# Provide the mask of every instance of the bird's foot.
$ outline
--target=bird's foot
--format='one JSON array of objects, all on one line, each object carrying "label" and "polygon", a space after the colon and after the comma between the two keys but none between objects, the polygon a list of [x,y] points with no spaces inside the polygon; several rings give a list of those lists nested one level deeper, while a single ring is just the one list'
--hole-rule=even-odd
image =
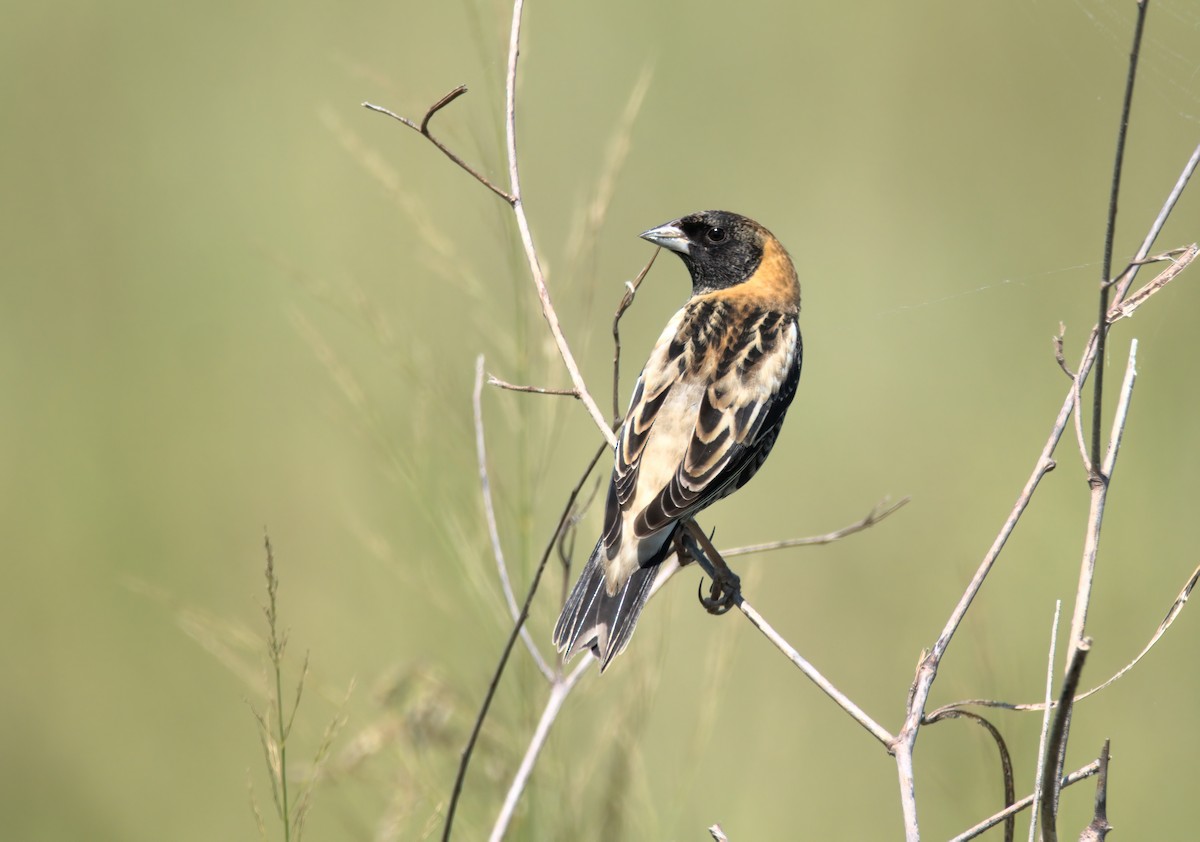
[{"label": "bird's foot", "polygon": [[698,597],[701,604],[709,613],[718,616],[728,612],[731,608],[735,606],[740,595],[740,578],[726,567],[715,569],[716,575],[710,584],[708,597],[703,594],[703,580],[700,586]]}]

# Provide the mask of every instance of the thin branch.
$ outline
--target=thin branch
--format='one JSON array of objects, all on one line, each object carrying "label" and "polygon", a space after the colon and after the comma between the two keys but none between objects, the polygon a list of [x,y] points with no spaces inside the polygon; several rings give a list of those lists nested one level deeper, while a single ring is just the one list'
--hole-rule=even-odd
[{"label": "thin branch", "polygon": [[1184,167],[1173,188],[1155,220],[1124,277],[1118,280],[1116,300],[1119,302],[1123,300],[1136,275],[1140,261],[1145,259],[1183,192],[1192,175],[1200,164],[1200,145],[1197,145],[1190,158]]},{"label": "thin branch", "polygon": [[[1014,815],[1030,807],[1034,802],[1034,795],[1032,794],[1018,801],[1011,806],[982,821],[954,837],[949,842],[966,842],[979,836],[988,830],[1004,821],[1010,816]],[[1093,761],[1062,779],[1061,788],[1064,789],[1090,777],[1096,774],[1099,770],[1099,761]]]},{"label": "thin branch", "polygon": [[[1110,482],[1128,414],[1129,403],[1136,378],[1137,339],[1133,339],[1131,345],[1126,372],[1103,465],[1094,465],[1090,475],[1090,506],[1070,634],[1067,645],[1069,665],[1076,663],[1076,654],[1083,649],[1087,640],[1084,636],[1095,574],[1101,530]],[[1061,777],[1065,762],[1067,740],[1069,736],[1075,687],[1065,697],[1065,707],[1058,711],[1051,737],[1052,745],[1057,732],[1059,741],[1056,753],[1046,755],[1054,760],[1052,781]],[[1052,786],[1053,793],[1044,792],[1042,797],[1043,833],[1047,842],[1055,842],[1044,828],[1053,826],[1056,817],[1045,812],[1048,798],[1052,797],[1053,809],[1057,811],[1057,790]]]},{"label": "thin branch", "polygon": [[[973,712],[957,709],[944,709],[935,717],[931,716],[927,721],[928,725],[944,719],[962,718],[974,722],[984,728],[990,735],[997,747],[1000,761],[1004,793],[1004,804],[1006,809],[1015,803],[1015,782],[1010,752],[1000,732],[989,720]],[[1013,842],[1015,831],[1015,816],[1009,816],[1005,821],[1004,842]]]},{"label": "thin branch", "polygon": [[560,356],[568,372],[580,399],[609,444],[616,446],[616,437],[603,413],[586,387],[584,380],[564,335],[552,302],[524,208],[519,173],[516,133],[516,81],[520,44],[520,35],[524,0],[514,0],[506,80],[506,143],[510,180],[511,205],[514,212],[528,264],[541,306],[543,316],[555,341]]},{"label": "thin branch", "polygon": [[500,842],[507,831],[522,793],[526,787],[534,766],[547,739],[550,731],[567,697],[591,665],[593,659],[588,651],[578,665],[567,676],[559,676],[554,679],[548,699],[533,735],[511,784],[489,838],[490,842]]},{"label": "thin branch", "polygon": [[1099,331],[1093,390],[1092,427],[1090,464],[1093,471],[1097,470],[1101,457],[1101,426],[1103,406],[1102,398],[1109,303],[1109,280],[1111,276],[1112,255],[1124,155],[1140,49],[1148,7],[1148,0],[1138,0],[1138,8],[1129,62],[1128,71],[1117,139],[1106,228],[1097,320]]},{"label": "thin branch", "polygon": [[1186,604],[1191,592],[1200,579],[1200,565],[1192,573],[1156,631],[1147,644],[1133,660],[1103,683],[1075,697],[1074,703],[1084,699],[1104,689],[1127,673],[1154,647],[1179,615]]},{"label": "thin branch", "polygon": [[615,311],[612,327],[612,332],[614,343],[612,404],[613,412],[613,428],[619,428],[621,420],[619,393],[621,346],[619,331],[619,323],[624,314],[632,304],[637,291],[653,264],[661,249],[656,247],[647,263],[633,280],[626,283],[625,292]]},{"label": "thin branch", "polygon": [[[477,461],[487,526],[499,578],[512,621],[516,622],[520,614],[512,587],[499,534],[487,464],[486,447],[482,409],[482,394],[484,370],[484,356],[479,354],[476,363],[476,374],[472,400],[473,404],[474,421]],[[542,675],[552,684],[556,675],[535,644],[527,628],[523,624],[520,628],[521,638]]]},{"label": "thin branch", "polygon": [[1058,364],[1063,371],[1073,382],[1075,375],[1066,364],[1064,350],[1065,324],[1060,321],[1060,326],[1059,333],[1052,338],[1055,354],[1055,358]]},{"label": "thin branch", "polygon": [[[940,662],[967,610],[981,588],[1004,545],[1027,507],[1040,481],[1055,465],[1052,455],[1068,422],[1074,403],[1074,383],[1064,401],[1032,473],[998,535],[957,604],[937,641],[921,660],[910,692],[907,717],[894,746],[901,789],[901,798],[907,836],[911,840],[919,839],[915,794],[912,775],[912,750],[924,711]],[[1189,160],[1134,259],[1134,265],[1119,288],[1118,301],[1137,271],[1136,262],[1145,259],[1188,180],[1200,161],[1200,147]],[[1087,344],[1076,378],[1080,383],[1086,378],[1096,357],[1098,330],[1094,328]]]},{"label": "thin branch", "polygon": [[[1151,650],[1163,636],[1180,614],[1187,603],[1192,591],[1200,581],[1200,566],[1196,566],[1162,621],[1149,641],[1133,659],[1104,682],[1074,697],[1073,703],[1077,703],[1097,693],[1111,685],[1135,667]],[[1057,702],[1041,703],[1014,703],[985,699],[971,699],[954,702],[946,707],[978,706],[1002,709],[1019,712],[1052,710],[1057,706]]]},{"label": "thin branch", "polygon": [[1137,339],[1132,339],[1128,361],[1120,399],[1103,464],[1097,466],[1101,479],[1093,484],[1091,502],[1072,624],[1068,646],[1073,648],[1083,638],[1089,606],[1108,487],[1127,419],[1129,403],[1136,378]]},{"label": "thin branch", "polygon": [[576,500],[602,449],[592,460],[581,478],[568,496],[567,502],[559,518],[553,534],[547,544],[537,566],[524,602],[518,617],[502,651],[462,755],[447,810],[442,840],[446,842],[450,839],[454,817],[474,748],[488,713],[519,632],[528,616],[529,610],[548,561],[557,544],[559,532],[566,524]]},{"label": "thin branch", "polygon": [[1138,340],[1135,338],[1131,340],[1128,361],[1104,459],[1102,470],[1107,480],[1111,481],[1127,421],[1130,404],[1137,374],[1136,363]]},{"label": "thin branch", "polygon": [[[1088,445],[1083,427],[1083,414],[1082,399],[1083,375],[1075,378],[1072,386],[1073,418],[1077,442],[1080,452],[1081,460],[1086,474],[1090,480],[1095,480],[1096,470],[1088,449]],[[1089,344],[1085,346],[1084,355],[1095,360],[1099,345],[1099,337],[1105,333],[1098,326],[1093,329]],[[1082,363],[1079,371],[1085,371]]]},{"label": "thin branch", "polygon": [[1083,667],[1091,647],[1091,640],[1085,638],[1072,648],[1071,657],[1066,669],[1059,700],[1060,706],[1053,720],[1046,748],[1046,769],[1055,770],[1056,774],[1051,779],[1050,786],[1045,787],[1040,796],[1041,826],[1044,842],[1057,842],[1057,817],[1061,778],[1056,772],[1061,766],[1061,759],[1065,756],[1072,700],[1077,690]]},{"label": "thin branch", "polygon": [[520,43],[520,34],[524,0],[514,0],[509,45],[505,89],[505,122],[506,150],[510,183],[509,191],[502,190],[464,161],[429,132],[429,123],[433,115],[467,91],[463,86],[454,89],[431,106],[420,123],[399,115],[383,107],[363,102],[364,107],[389,116],[423,135],[453,161],[491,191],[505,200],[513,210],[526,258],[537,293],[543,315],[554,339],[560,356],[570,376],[577,397],[584,405],[610,446],[616,444],[616,437],[595,400],[587,389],[581,373],[563,333],[557,314],[550,297],[523,203],[519,171],[516,134],[516,82]]},{"label": "thin branch", "polygon": [[440,99],[430,106],[421,122],[419,129],[420,133],[428,137],[429,135],[428,125],[434,115],[443,108],[447,106],[460,96],[467,93],[468,88],[464,85],[460,85],[446,94]]},{"label": "thin branch", "polygon": [[907,496],[889,505],[886,500],[879,503],[862,519],[839,529],[822,535],[790,539],[753,545],[748,545],[719,551],[723,557],[728,558],[787,548],[828,544],[871,527],[888,517],[910,502],[911,498]]},{"label": "thin branch", "polygon": [[808,678],[848,714],[886,747],[893,742],[894,737],[839,690],[797,652],[740,594],[736,599],[737,606],[752,624],[757,628]]},{"label": "thin branch", "polygon": [[1051,629],[1047,669],[1045,695],[1045,710],[1039,739],[1038,758],[1035,774],[1034,800],[1031,813],[1028,838],[1029,842],[1035,842],[1038,807],[1043,790],[1046,767],[1046,748],[1051,719],[1050,713],[1052,702],[1054,667],[1057,649],[1057,635],[1061,617],[1062,601],[1056,600],[1054,616]]},{"label": "thin branch", "polygon": [[579,398],[579,392],[574,389],[558,389],[526,385],[517,385],[488,374],[487,385],[510,391],[557,396],[566,396]]},{"label": "thin branch", "polygon": [[387,115],[421,134],[459,167],[475,178],[478,182],[504,200],[511,206],[516,200],[513,195],[499,187],[470,165],[442,142],[430,133],[428,126],[431,119],[436,113],[467,92],[466,86],[460,85],[446,94],[431,106],[419,124],[384,107],[363,101],[362,106],[370,110]]},{"label": "thin branch", "polygon": [[1115,304],[1109,312],[1108,319],[1110,323],[1129,317],[1151,296],[1160,290],[1196,259],[1199,250],[1196,243],[1170,253],[1165,259],[1171,259],[1171,265],[1150,282],[1128,298]]},{"label": "thin branch", "polygon": [[1080,842],[1102,842],[1113,827],[1107,822],[1107,782],[1110,757],[1110,741],[1106,739],[1099,757],[1099,769],[1094,807],[1093,820],[1080,836]]},{"label": "thin branch", "polygon": [[912,755],[925,706],[942,658],[961,622],[1020,518],[1029,504],[1042,478],[1056,466],[1051,456],[1062,434],[1072,407],[1072,398],[1069,393],[1060,411],[1049,439],[1044,446],[1032,473],[1000,531],[952,613],[932,649],[926,652],[920,662],[909,695],[906,718],[901,730],[889,747],[896,759],[906,837],[911,842],[916,842],[920,837],[917,817]]},{"label": "thin branch", "polygon": [[[839,690],[802,656],[749,604],[739,592],[733,597],[733,601],[751,623],[803,673],[840,707],[886,747],[893,741],[894,737]],[[705,538],[697,525],[694,530],[681,530],[682,537],[690,557],[699,563],[710,577],[715,579],[716,575],[712,561],[695,539],[696,533]]]},{"label": "thin branch", "polygon": [[707,829],[715,842],[728,842],[728,838],[727,836],[719,824],[713,824]]}]

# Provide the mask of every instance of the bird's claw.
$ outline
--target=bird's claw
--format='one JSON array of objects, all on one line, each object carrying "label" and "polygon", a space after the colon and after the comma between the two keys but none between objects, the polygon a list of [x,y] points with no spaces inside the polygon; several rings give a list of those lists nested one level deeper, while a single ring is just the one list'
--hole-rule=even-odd
[{"label": "bird's claw", "polygon": [[698,590],[698,597],[701,604],[709,613],[717,616],[725,614],[735,605],[740,594],[740,579],[730,571],[726,570],[711,581],[708,597],[703,594],[703,579]]}]

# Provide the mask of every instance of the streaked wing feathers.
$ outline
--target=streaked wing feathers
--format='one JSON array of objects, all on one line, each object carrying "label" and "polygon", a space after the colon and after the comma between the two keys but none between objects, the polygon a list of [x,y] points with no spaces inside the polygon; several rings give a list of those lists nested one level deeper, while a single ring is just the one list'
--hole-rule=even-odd
[{"label": "streaked wing feathers", "polygon": [[[709,329],[693,331],[687,342],[673,341],[670,351],[678,350],[680,378],[709,383],[700,400],[693,431],[672,479],[637,516],[633,526],[636,537],[647,537],[677,520],[694,513],[745,484],[766,458],[796,387],[800,369],[800,340],[795,315],[772,311],[742,312],[727,320],[725,310],[725,302],[702,313]],[[642,416],[648,404],[644,400],[632,429],[645,440],[647,419]],[[627,481],[631,471],[621,475],[622,458],[631,452],[626,447],[619,457],[614,482]],[[712,328],[715,319],[729,327],[718,335]],[[637,479],[627,485],[626,500],[631,497]],[[682,336],[688,328],[686,318],[679,331]]]}]

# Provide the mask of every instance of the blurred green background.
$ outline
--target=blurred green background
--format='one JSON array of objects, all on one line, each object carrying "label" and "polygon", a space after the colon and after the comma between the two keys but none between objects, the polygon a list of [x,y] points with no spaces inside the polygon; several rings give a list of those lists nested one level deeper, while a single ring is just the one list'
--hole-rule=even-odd
[{"label": "blurred green background", "polygon": [[[334,718],[346,717],[315,789],[308,838],[413,839],[438,831],[456,760],[507,629],[479,502],[469,406],[475,356],[509,381],[567,385],[539,317],[508,210],[409,130],[358,105],[368,99],[412,116],[460,82],[472,91],[435,119],[436,132],[485,172],[503,181],[502,90],[509,8],[505,3],[75,4],[13,6],[0,35],[4,121],[0,159],[0,331],[3,692],[0,696],[0,818],[7,839],[232,840],[256,836],[252,799],[281,839],[251,707],[264,707],[263,527],[276,545],[290,689],[307,651],[311,664],[291,746],[300,779]],[[918,654],[933,641],[1032,468],[1067,386],[1048,341],[1063,320],[1072,365],[1093,322],[1111,161],[1134,4],[1052,3],[652,4],[529,4],[519,91],[525,199],[559,311],[590,384],[607,407],[612,308],[651,250],[635,234],[685,212],[719,206],[759,218],[792,250],[804,287],[805,374],[782,441],[758,480],[705,517],[722,546],[829,531],[857,519],[886,494],[914,502],[880,527],[832,546],[740,560],[748,598],[812,661],[886,727],[897,729]],[[601,680],[590,674],[569,699],[524,799],[512,838],[700,839],[718,821],[734,840],[898,838],[901,826],[892,760],[735,615],[715,620],[696,606],[691,572],[651,604],[631,649]],[[1190,529],[1200,457],[1196,269],[1112,332],[1110,397],[1136,335],[1141,373],[1107,515],[1089,631],[1097,638],[1084,683],[1108,677],[1143,646],[1198,559]],[[1069,432],[1051,473],[946,657],[931,703],[968,697],[1039,698],[1054,599],[1073,600],[1087,506],[1086,482]],[[1188,611],[1140,667],[1077,711],[1068,763],[1076,768],[1113,737],[1110,818],[1124,839],[1179,838],[1194,800],[1200,624]],[[571,486],[599,439],[579,406],[565,400],[489,392],[483,397],[502,536],[521,591]],[[1132,254],[1200,135],[1196,4],[1172,0],[1152,6],[1122,194],[1116,261]],[[925,837],[945,838],[997,809],[1001,791],[993,746],[975,728],[952,722],[923,732],[916,760]],[[487,726],[459,815],[459,839],[486,833],[545,697],[541,680],[519,649]],[[651,342],[688,290],[682,266],[662,258],[626,318],[623,398]],[[1016,757],[1019,793],[1031,789],[1039,717],[996,715]],[[1200,199],[1193,184],[1158,243],[1163,250],[1198,239]],[[530,619],[535,638],[546,643],[563,580],[552,568]],[[1088,783],[1065,796],[1063,832],[1077,833],[1090,816]],[[578,537],[590,547],[600,518],[593,508]]]}]

